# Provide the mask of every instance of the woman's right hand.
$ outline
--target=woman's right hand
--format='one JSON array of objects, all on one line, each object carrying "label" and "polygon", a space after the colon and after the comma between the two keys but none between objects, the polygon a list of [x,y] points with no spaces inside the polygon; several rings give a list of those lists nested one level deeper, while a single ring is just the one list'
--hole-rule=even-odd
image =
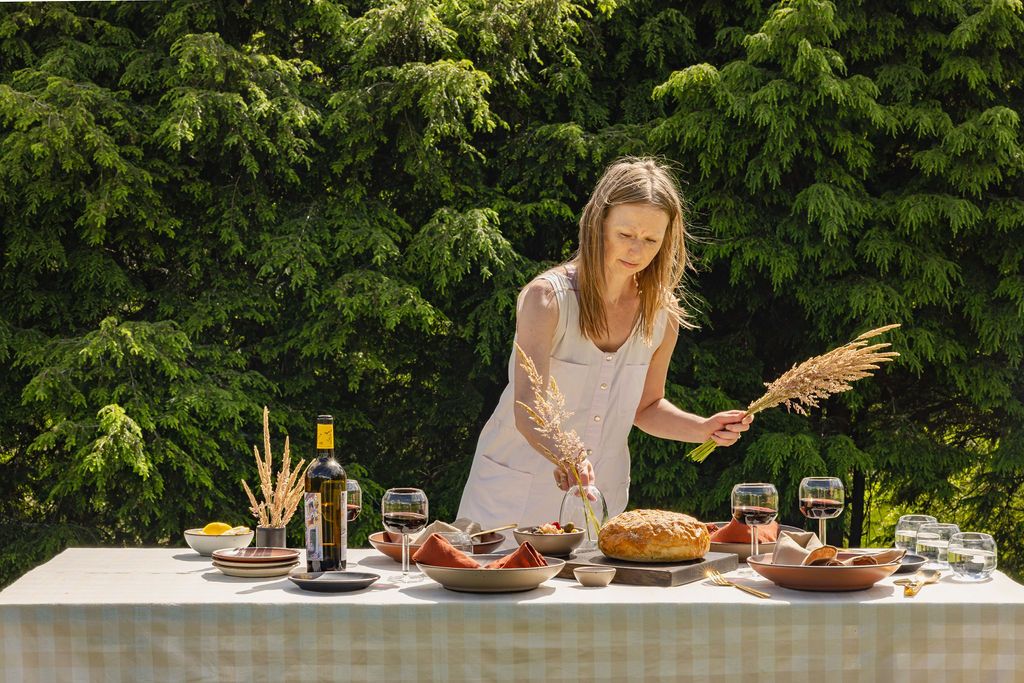
[{"label": "woman's right hand", "polygon": [[[577,485],[577,481],[570,471],[562,467],[555,467],[553,474],[558,488],[563,491],[567,491],[573,486]],[[596,484],[596,480],[592,463],[585,458],[578,468],[580,482],[585,487],[591,485]]]}]

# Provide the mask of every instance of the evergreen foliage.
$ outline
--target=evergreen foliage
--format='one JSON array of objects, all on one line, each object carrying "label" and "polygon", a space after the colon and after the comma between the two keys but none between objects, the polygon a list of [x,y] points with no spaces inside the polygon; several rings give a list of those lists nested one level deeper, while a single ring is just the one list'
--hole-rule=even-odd
[{"label": "evergreen foliage", "polygon": [[[453,517],[477,437],[505,382],[518,289],[541,269],[573,253],[578,214],[604,165],[623,154],[657,154],[674,161],[685,184],[698,269],[691,284],[703,329],[679,336],[667,395],[685,409],[704,414],[748,404],[781,371],[871,327],[897,321],[898,363],[804,419],[778,410],[760,415],[748,437],[699,466],[683,457],[688,447],[634,434],[632,503],[722,518],[734,482],[772,480],[780,487],[785,522],[796,522],[796,484],[803,475],[838,474],[848,482],[847,540],[887,545],[899,511],[932,511],[967,528],[996,533],[1005,569],[1021,571],[1024,479],[1024,196],[1022,140],[1024,11],[1020,0],[785,0],[775,3],[527,0],[229,1],[173,0],[162,3],[38,3],[0,7],[0,554],[0,586],[70,543],[180,543],[180,530],[214,519],[251,524],[239,481],[251,472],[251,444],[261,442],[261,406],[269,404],[275,441],[289,432],[296,455],[311,449],[315,414],[334,413],[338,453],[373,501],[388,485],[421,485],[430,497],[433,517]],[[379,522],[369,505],[352,536],[359,543]]]}]

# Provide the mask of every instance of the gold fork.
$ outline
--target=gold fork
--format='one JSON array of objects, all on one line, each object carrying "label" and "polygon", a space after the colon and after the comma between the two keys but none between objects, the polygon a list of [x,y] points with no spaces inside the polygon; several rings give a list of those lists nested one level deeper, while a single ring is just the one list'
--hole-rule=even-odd
[{"label": "gold fork", "polygon": [[733,582],[724,577],[718,570],[713,569],[709,569],[706,574],[707,578],[716,585],[723,586],[731,586],[757,597],[766,599],[772,596],[769,594],[747,586]]}]

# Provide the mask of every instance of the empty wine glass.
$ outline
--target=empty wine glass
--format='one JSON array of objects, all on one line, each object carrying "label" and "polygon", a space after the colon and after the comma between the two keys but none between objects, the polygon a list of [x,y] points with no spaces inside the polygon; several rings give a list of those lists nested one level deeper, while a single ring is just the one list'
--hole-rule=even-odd
[{"label": "empty wine glass", "polygon": [[[751,557],[758,554],[757,526],[771,523],[777,517],[778,505],[778,493],[776,487],[769,483],[741,483],[733,487],[731,495],[732,512],[734,519],[750,527],[751,537]],[[756,572],[748,568],[739,572],[740,576],[757,576]]]},{"label": "empty wine glass", "polygon": [[932,524],[937,523],[937,518],[930,515],[916,514],[908,514],[900,517],[895,529],[895,540],[894,544],[896,548],[902,549],[912,552],[916,551],[918,530],[923,524],[930,523]]},{"label": "empty wine glass", "polygon": [[393,488],[386,491],[382,499],[381,507],[383,523],[388,532],[402,534],[402,576],[398,581],[402,583],[411,583],[424,579],[419,575],[414,576],[409,573],[409,535],[426,527],[428,516],[428,501],[423,491],[416,488]]},{"label": "empty wine glass", "polygon": [[357,480],[350,478],[346,480],[347,500],[347,522],[350,524],[358,518],[361,512],[362,504],[362,490]]},{"label": "empty wine glass", "polygon": [[826,520],[837,517],[844,509],[844,489],[841,479],[834,477],[806,477],[801,480],[799,488],[799,505],[801,513],[808,519],[817,519],[819,523],[818,535],[821,543],[826,545]]}]

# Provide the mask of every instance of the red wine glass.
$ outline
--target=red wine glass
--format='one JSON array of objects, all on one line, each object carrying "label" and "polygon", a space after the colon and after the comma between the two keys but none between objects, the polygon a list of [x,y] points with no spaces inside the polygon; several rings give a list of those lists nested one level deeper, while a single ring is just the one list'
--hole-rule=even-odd
[{"label": "red wine glass", "polygon": [[398,581],[402,583],[411,583],[424,579],[419,575],[414,576],[409,574],[409,534],[422,530],[427,525],[428,511],[427,497],[422,490],[414,488],[392,488],[385,492],[381,504],[383,523],[388,532],[402,534],[402,576]]},{"label": "red wine glass", "polygon": [[[735,520],[750,527],[751,537],[751,556],[758,555],[758,538],[757,529],[759,525],[769,524],[777,518],[778,506],[778,493],[776,487],[769,483],[742,483],[734,486],[731,496],[732,513]],[[739,573],[744,576],[758,576],[749,568]]]},{"label": "red wine glass", "polygon": [[826,544],[826,520],[837,517],[844,509],[844,489],[841,479],[834,477],[806,477],[801,480],[799,488],[800,511],[807,519],[817,519],[819,523],[818,537],[822,544]]}]

